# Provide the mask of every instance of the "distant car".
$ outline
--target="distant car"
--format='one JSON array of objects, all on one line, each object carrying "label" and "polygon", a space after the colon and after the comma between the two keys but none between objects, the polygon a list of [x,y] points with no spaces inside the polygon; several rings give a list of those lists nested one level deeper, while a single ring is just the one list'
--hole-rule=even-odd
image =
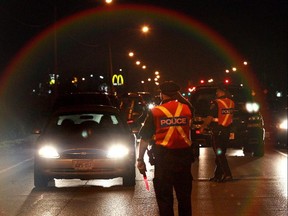
[{"label": "distant car", "polygon": [[[264,156],[264,138],[265,134],[263,118],[259,110],[260,106],[254,100],[251,93],[249,90],[237,85],[227,85],[227,89],[230,91],[231,97],[235,103],[235,107],[229,142],[229,148],[243,148],[244,153],[248,153],[252,152],[254,156]],[[192,139],[197,146],[204,147],[211,146],[211,137],[212,133],[211,130],[206,130],[204,134],[199,134],[199,128],[203,122],[203,118],[207,117],[211,101],[215,99],[215,94],[217,87],[216,85],[206,86],[197,86],[191,94],[190,100],[195,109],[195,116],[193,122]]]},{"label": "distant car", "polygon": [[155,98],[150,92],[136,92],[141,96],[142,96],[143,99],[148,109],[151,109],[156,105]]},{"label": "distant car", "polygon": [[72,93],[59,95],[55,100],[53,106],[53,110],[56,110],[61,107],[77,105],[102,105],[113,106],[119,108],[120,104],[120,102],[117,96],[113,94],[104,93],[100,92],[78,92],[76,93]]},{"label": "distant car", "polygon": [[126,119],[126,120],[130,127],[134,132],[136,134],[137,134],[143,123],[146,117],[147,111],[148,109],[145,102],[142,97],[142,96],[137,93],[128,93],[124,94],[119,97],[120,101],[120,109],[124,119]]},{"label": "distant car", "polygon": [[44,129],[41,133],[36,143],[35,159],[34,166],[34,183],[35,187],[47,187],[50,180],[57,179],[81,179],[85,180],[94,179],[108,179],[118,177],[123,177],[123,186],[135,186],[135,155],[136,137],[131,131],[126,122],[121,119],[119,110],[113,106],[86,105],[84,106],[74,106],[61,108],[54,113],[47,123]]}]

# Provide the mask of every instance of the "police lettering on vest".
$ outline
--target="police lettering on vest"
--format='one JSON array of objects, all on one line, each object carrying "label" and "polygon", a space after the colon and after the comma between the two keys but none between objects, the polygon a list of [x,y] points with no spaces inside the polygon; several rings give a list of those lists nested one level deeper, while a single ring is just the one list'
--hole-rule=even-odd
[{"label": "police lettering on vest", "polygon": [[230,108],[225,109],[224,107],[221,111],[221,114],[232,114],[234,109]]},{"label": "police lettering on vest", "polygon": [[227,98],[222,98],[224,99],[216,99],[216,101],[218,105],[218,124],[223,126],[225,127],[231,124],[233,119],[233,114],[235,105],[233,101],[231,99]]},{"label": "police lettering on vest", "polygon": [[188,122],[187,117],[183,116],[183,118],[181,115],[180,117],[176,117],[168,118],[170,117],[161,118],[160,121],[160,126],[161,128],[169,126],[184,126],[188,124]]}]

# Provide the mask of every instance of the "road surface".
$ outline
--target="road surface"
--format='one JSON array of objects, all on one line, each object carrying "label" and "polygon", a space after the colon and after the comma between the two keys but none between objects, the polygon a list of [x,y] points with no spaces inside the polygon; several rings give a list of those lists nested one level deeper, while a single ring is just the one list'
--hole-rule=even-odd
[{"label": "road surface", "polygon": [[[91,181],[69,180],[57,180],[48,189],[35,189],[33,185],[33,148],[17,146],[19,147],[7,148],[0,148],[0,216],[69,216],[78,215],[97,216],[115,216],[123,215],[128,216],[145,215],[149,216],[158,215],[157,206],[152,182],[153,176],[153,167],[148,166],[148,176],[150,191],[146,191],[142,176],[137,172],[137,182],[135,187],[123,187],[121,177],[110,180],[95,180]],[[192,195],[193,215],[200,216],[253,216],[257,215],[266,216],[287,216],[287,152],[282,152],[273,149],[267,150],[264,157],[252,157],[252,155],[243,155],[242,151],[230,149],[227,154],[234,178],[233,182],[219,183],[209,182],[208,179],[213,175],[214,163],[214,155],[211,148],[201,148],[199,159],[193,164],[192,173],[194,178]],[[176,213],[177,203],[175,198],[174,208]]]}]

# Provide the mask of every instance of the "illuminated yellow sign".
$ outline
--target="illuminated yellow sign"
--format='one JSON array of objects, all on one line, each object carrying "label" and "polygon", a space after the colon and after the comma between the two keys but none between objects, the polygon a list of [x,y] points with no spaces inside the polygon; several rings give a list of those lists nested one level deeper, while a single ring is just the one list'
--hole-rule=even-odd
[{"label": "illuminated yellow sign", "polygon": [[122,75],[120,73],[119,75],[115,74],[114,74],[112,78],[112,82],[114,86],[119,86],[124,84],[124,79]]}]

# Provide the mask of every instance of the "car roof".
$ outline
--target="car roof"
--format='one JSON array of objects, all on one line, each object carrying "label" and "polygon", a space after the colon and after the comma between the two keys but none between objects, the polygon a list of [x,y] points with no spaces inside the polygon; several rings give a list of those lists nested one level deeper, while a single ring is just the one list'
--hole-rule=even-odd
[{"label": "car roof", "polygon": [[[252,91],[251,90],[240,85],[227,84],[227,89],[229,93],[230,96],[236,100],[235,102],[241,102],[250,101],[254,100],[252,95]],[[195,87],[195,90],[191,92],[191,99],[193,103],[195,99],[201,95],[214,93],[218,87],[220,85],[203,85]]]},{"label": "car roof", "polygon": [[129,93],[125,93],[121,95],[121,98],[125,98],[130,97],[128,98],[134,97],[141,98],[143,97],[139,94],[135,92],[127,92]]},{"label": "car roof", "polygon": [[[216,89],[220,86],[218,85],[198,85],[200,86],[196,86],[195,89],[196,91],[202,89]],[[224,86],[229,90],[230,89],[243,89],[244,87],[240,85],[230,84],[228,84]]]}]

